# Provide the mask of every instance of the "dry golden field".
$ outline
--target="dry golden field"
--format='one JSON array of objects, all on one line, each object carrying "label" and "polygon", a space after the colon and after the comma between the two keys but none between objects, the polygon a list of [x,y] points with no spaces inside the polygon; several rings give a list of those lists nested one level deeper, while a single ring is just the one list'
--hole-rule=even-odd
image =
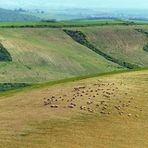
[{"label": "dry golden field", "polygon": [[40,88],[25,92],[20,92],[11,96],[0,97],[0,147],[3,148],[73,148],[148,148],[148,142],[148,94],[147,90],[148,86],[148,70],[140,71],[123,73],[96,77],[78,81],[59,84],[52,86],[47,86],[43,88]]}]

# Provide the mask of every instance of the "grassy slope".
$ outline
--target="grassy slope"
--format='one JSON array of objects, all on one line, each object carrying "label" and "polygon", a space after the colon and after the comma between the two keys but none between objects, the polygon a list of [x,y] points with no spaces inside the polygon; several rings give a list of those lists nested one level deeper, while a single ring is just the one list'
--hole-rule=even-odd
[{"label": "grassy slope", "polygon": [[100,50],[105,53],[117,59],[118,59],[137,65],[141,67],[148,67],[148,55],[143,49],[143,48],[147,43],[148,40],[145,35],[134,30],[136,28],[143,28],[148,29],[148,26],[103,26],[101,27],[97,27],[77,28],[77,30],[80,30],[87,35],[88,40]]},{"label": "grassy slope", "polygon": [[[0,124],[3,126],[0,126],[0,147],[5,148],[14,147],[26,147],[31,148],[35,147],[37,148],[41,147],[56,148],[61,147],[67,148],[71,147],[72,148],[91,147],[96,148],[100,147],[109,148],[121,147],[128,148],[130,144],[130,148],[147,148],[148,144],[147,140],[148,134],[147,118],[148,114],[147,92],[148,82],[148,70],[143,71],[131,72],[120,74],[91,78],[84,80],[57,85],[50,87],[43,88],[39,90],[33,90],[30,92],[17,94],[17,95],[9,97],[0,97]],[[85,86],[84,91],[89,90],[88,97],[85,92],[83,97],[77,97],[72,102],[78,105],[72,109],[66,107],[70,102],[66,102],[73,97],[73,88],[81,86]],[[55,109],[43,105],[44,98],[48,98],[54,96],[59,100],[53,104],[59,104],[59,108]],[[106,112],[112,112],[108,115],[100,114],[101,108],[105,105],[101,105],[96,108],[95,104],[101,101],[105,101],[108,106]],[[89,107],[94,110],[94,114],[87,111],[79,110],[81,105]],[[103,96],[103,91],[108,92],[113,92],[109,100]],[[123,107],[119,111],[114,107],[116,106],[124,104],[128,105],[130,100],[130,105]],[[93,84],[100,84],[99,90],[99,94],[97,97],[95,91],[98,86]],[[94,104],[88,105],[85,103],[89,100],[89,95]],[[123,115],[118,114],[123,110]],[[89,88],[94,91],[90,92]],[[96,98],[92,98],[95,94]],[[64,97],[64,101],[60,100]],[[132,114],[129,118],[128,114]],[[61,99],[58,97],[62,96]]]},{"label": "grassy slope", "polygon": [[0,62],[0,82],[40,82],[52,80],[56,80],[76,76],[85,75],[110,71],[117,70],[119,66],[113,63],[108,61],[86,48],[80,45],[75,42],[60,29],[34,29],[28,28],[24,29],[0,29],[0,40],[3,45],[10,53],[12,57],[12,62],[9,63],[5,62]]}]

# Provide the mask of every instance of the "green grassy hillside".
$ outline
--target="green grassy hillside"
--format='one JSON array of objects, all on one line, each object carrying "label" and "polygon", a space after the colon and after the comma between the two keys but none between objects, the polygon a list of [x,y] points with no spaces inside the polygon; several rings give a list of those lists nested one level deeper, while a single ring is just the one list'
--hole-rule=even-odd
[{"label": "green grassy hillside", "polygon": [[118,70],[122,67],[103,58],[102,56],[98,55],[89,49],[73,41],[69,36],[64,33],[62,29],[48,29],[44,28],[40,29],[26,28],[21,28],[19,29],[0,29],[0,41],[3,46],[10,54],[12,58],[12,62],[0,62],[0,82],[10,82],[8,83],[19,82],[23,83],[32,82],[42,82],[52,80],[56,80],[71,77],[90,74],[99,73],[110,71]]},{"label": "green grassy hillside", "polygon": [[[0,83],[32,83],[63,79],[78,76],[99,73],[114,71],[122,69],[140,67],[148,67],[148,56],[147,47],[148,39],[145,33],[135,30],[138,29],[142,29],[146,31],[148,29],[147,25],[139,26],[134,25],[130,26],[116,25],[111,24],[116,22],[110,22],[110,25],[102,26],[79,27],[75,28],[31,28],[0,28],[0,40],[1,46],[4,51],[0,50],[0,59],[8,59],[6,60],[0,60]],[[82,42],[76,42],[77,40],[72,39],[66,32],[62,31],[65,29],[82,31],[81,32],[85,35],[87,40],[92,46],[95,50],[90,49],[88,46],[84,46],[80,44]],[[91,25],[96,25],[103,22],[78,22],[78,24]],[[57,22],[54,24],[61,25],[71,25],[75,22]],[[20,25],[20,23],[16,23],[16,25]],[[39,24],[34,23],[35,26]],[[42,22],[46,24],[48,22]],[[97,49],[100,52],[96,52]],[[6,24],[7,25],[11,23]]]},{"label": "green grassy hillside", "polygon": [[55,85],[20,93],[8,97],[0,97],[0,148],[15,148],[19,147],[24,148],[42,148],[40,147],[49,148],[91,148],[89,147],[96,148],[130,148],[148,148],[148,143],[147,139],[148,135],[148,100],[147,102],[148,95],[147,91],[148,83],[148,70],[143,71],[138,71],[125,73],[121,73],[113,75],[107,75],[99,77],[91,78],[79,81]]},{"label": "green grassy hillside", "polygon": [[148,67],[148,53],[142,49],[147,46],[148,39],[145,34],[137,31],[134,29],[139,28],[148,29],[148,27],[146,26],[102,26],[100,27],[93,27],[77,28],[76,30],[82,31],[86,36],[87,40],[99,50],[104,53],[116,59],[117,59],[136,65],[140,67]]}]

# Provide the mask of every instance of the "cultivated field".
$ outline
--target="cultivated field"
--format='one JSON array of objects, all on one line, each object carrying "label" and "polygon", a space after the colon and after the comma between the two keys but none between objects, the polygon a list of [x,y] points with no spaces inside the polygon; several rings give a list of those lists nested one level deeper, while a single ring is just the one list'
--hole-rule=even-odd
[{"label": "cultivated field", "polygon": [[83,148],[81,147],[90,148],[116,148],[114,147],[123,148],[148,148],[148,143],[147,139],[148,135],[148,100],[147,102],[148,95],[147,91],[148,83],[148,70],[139,71],[123,73],[111,75],[106,75],[73,82],[64,83],[33,90],[27,92],[23,92],[10,96],[0,97],[0,147],[3,148],[19,148],[17,147],[26,148],[39,148],[43,147],[54,148]]}]

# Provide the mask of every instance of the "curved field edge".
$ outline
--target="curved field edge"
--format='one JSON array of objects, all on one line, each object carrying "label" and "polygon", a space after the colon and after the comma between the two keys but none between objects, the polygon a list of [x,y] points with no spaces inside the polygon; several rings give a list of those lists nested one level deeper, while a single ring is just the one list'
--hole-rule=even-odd
[{"label": "curved field edge", "polygon": [[[148,69],[148,67],[146,68],[130,69],[118,71],[109,72],[98,74],[94,74],[83,76],[76,77],[64,79],[59,80],[55,81],[51,81],[44,83],[38,84],[34,84],[30,83],[31,86],[20,88],[16,88],[18,89],[11,90],[4,92],[0,92],[0,97],[3,96],[12,96],[18,93],[22,93],[32,91],[30,90],[45,88],[51,86],[60,84],[65,83],[73,82],[86,79],[91,78],[106,76],[110,76],[118,74],[133,72],[140,71],[147,71]],[[29,84],[28,82],[27,84]]]}]

